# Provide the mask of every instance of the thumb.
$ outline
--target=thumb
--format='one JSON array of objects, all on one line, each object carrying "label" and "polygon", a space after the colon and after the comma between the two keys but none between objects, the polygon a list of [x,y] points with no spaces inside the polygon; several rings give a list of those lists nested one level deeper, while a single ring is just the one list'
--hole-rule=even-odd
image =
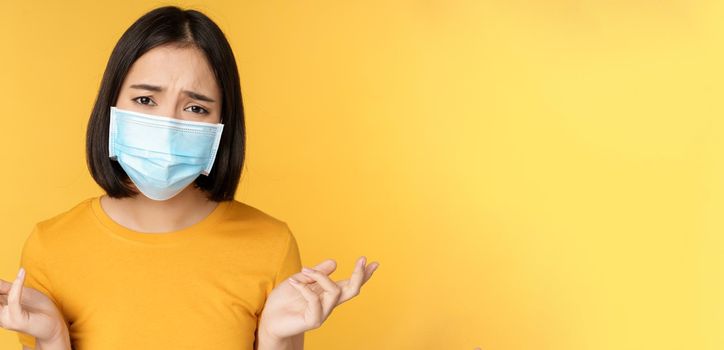
[{"label": "thumb", "polygon": [[[333,259],[327,259],[312,267],[313,269],[321,272],[325,274],[325,275],[329,275],[336,270],[337,264]],[[305,283],[312,283],[316,281],[313,278],[304,274],[300,271],[290,277],[300,282]]]},{"label": "thumb", "polygon": [[334,259],[327,259],[313,267],[313,269],[317,270],[327,275],[329,275],[336,270],[337,265]]}]

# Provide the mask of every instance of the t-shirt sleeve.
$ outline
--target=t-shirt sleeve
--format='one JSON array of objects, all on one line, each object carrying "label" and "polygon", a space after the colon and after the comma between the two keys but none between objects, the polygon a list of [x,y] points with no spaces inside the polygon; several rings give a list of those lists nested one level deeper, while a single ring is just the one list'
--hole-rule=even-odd
[{"label": "t-shirt sleeve", "polygon": [[[44,262],[47,257],[44,252],[42,243],[40,239],[40,229],[37,223],[28,237],[27,237],[22,250],[20,262],[20,267],[24,267],[26,274],[24,284],[25,287],[31,287],[43,293],[51,299],[57,306],[59,305],[56,299],[53,295],[52,288],[46,267]],[[35,348],[35,338],[28,334],[21,332],[17,332],[21,344],[30,348]]]},{"label": "t-shirt sleeve", "polygon": [[287,224],[285,224],[286,239],[286,243],[284,246],[284,252],[282,255],[281,263],[277,271],[273,287],[275,287],[286,279],[301,271],[302,266],[301,257],[297,241],[294,235]]}]

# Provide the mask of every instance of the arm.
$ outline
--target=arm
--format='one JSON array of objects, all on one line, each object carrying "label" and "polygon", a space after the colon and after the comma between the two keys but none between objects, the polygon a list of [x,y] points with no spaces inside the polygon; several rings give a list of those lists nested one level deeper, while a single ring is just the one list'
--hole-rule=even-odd
[{"label": "arm", "polygon": [[304,333],[302,333],[298,335],[293,337],[292,340],[292,345],[294,350],[303,350],[304,348]]},{"label": "arm", "polygon": [[[271,296],[272,299],[288,300],[298,295],[291,287],[282,285],[288,285],[286,279],[294,275],[298,275],[302,267],[301,257],[299,248],[296,239],[287,225],[285,223],[284,230],[287,238],[280,264],[278,266],[271,293],[275,295],[280,294],[279,289],[286,289],[286,295],[278,296]],[[270,295],[268,295],[262,313],[259,317],[259,324],[257,324],[258,346],[255,350],[303,350],[304,332],[289,336],[271,335],[277,332],[269,332],[272,327],[265,327],[276,323],[273,321],[266,321],[265,317],[268,305]],[[287,334],[292,334],[297,332],[287,332]]]},{"label": "arm", "polygon": [[259,343],[258,350],[304,350],[304,333],[301,333],[294,336],[288,338],[280,339],[270,336],[262,329],[260,329],[259,336]]},{"label": "arm", "polygon": [[[23,287],[25,271],[21,268],[18,276],[12,284],[0,279],[0,293],[4,298],[7,293],[7,306],[3,308],[3,327],[17,332],[20,339],[23,350],[72,350],[68,328],[64,318],[51,299],[41,292],[31,287]],[[1,291],[6,290],[10,289],[6,294]],[[26,345],[31,341],[33,346]]]},{"label": "arm", "polygon": [[34,339],[34,350],[68,350],[72,349],[70,342],[67,324],[63,316],[59,300],[55,298],[47,265],[48,254],[43,248],[42,231],[38,223],[26,240],[21,253],[20,268],[15,280],[11,283],[0,279],[0,294],[7,295],[8,305],[13,322],[2,326],[17,331],[24,349],[33,350],[25,344]]},{"label": "arm", "polygon": [[73,348],[70,342],[69,332],[67,326],[64,321],[58,321],[59,326],[57,326],[58,330],[49,338],[44,340],[35,337],[35,347],[31,348],[22,344],[22,350],[72,350]]},{"label": "arm", "polygon": [[[54,336],[50,339],[44,341],[36,339],[35,346],[35,350],[72,350],[72,347],[70,343],[69,334],[67,328],[64,323],[62,328],[61,326],[61,331]],[[34,350],[25,346],[24,345],[22,350]]]}]

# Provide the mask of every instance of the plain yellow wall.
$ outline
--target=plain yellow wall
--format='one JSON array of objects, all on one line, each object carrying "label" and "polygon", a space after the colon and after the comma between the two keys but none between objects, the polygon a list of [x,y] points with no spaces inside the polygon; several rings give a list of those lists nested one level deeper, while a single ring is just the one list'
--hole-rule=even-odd
[{"label": "plain yellow wall", "polygon": [[[587,1],[483,1],[429,0],[425,1],[231,1],[172,3],[204,11],[222,27],[233,47],[240,70],[248,131],[248,160],[237,197],[288,222],[298,238],[306,266],[331,256],[340,263],[334,279],[347,278],[356,257],[363,254],[382,265],[359,297],[339,307],[321,328],[307,333],[307,349],[550,349],[724,349],[724,98],[724,3],[716,1],[667,0]],[[143,1],[3,1],[0,13],[0,170],[2,234],[0,276],[8,281],[16,275],[21,246],[34,223],[65,210],[85,198],[102,193],[85,167],[84,140],[86,124],[110,50],[125,29],[142,14],[163,3]],[[0,330],[0,348],[20,348],[14,332]]]}]

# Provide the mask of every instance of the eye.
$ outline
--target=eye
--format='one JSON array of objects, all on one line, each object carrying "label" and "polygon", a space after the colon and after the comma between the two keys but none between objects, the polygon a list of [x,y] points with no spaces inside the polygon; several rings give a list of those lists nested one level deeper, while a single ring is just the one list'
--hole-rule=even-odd
[{"label": "eye", "polygon": [[152,102],[154,101],[149,98],[151,97],[145,96],[141,96],[139,97],[133,99],[131,99],[137,103],[144,105],[150,105],[150,103],[153,103],[154,106],[156,104]]},{"label": "eye", "polygon": [[209,113],[208,110],[204,109],[205,108],[195,105],[189,107],[185,110],[191,109],[191,112],[199,114],[207,114]]}]

